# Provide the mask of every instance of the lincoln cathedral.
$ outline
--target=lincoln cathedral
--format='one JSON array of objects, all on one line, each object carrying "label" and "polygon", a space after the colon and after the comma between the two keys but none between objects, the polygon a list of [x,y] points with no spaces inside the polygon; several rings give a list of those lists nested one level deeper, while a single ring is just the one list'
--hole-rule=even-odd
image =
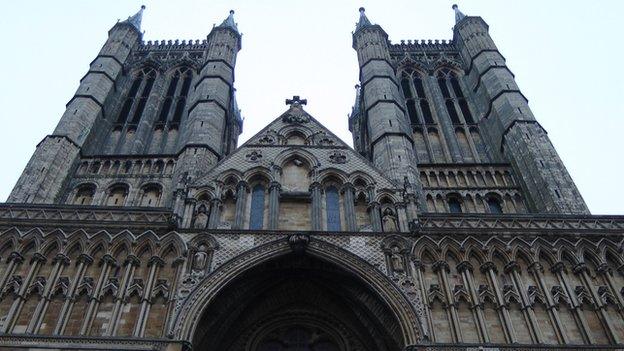
[{"label": "lincoln cathedral", "polygon": [[353,133],[353,149],[306,112],[305,96],[287,96],[284,112],[241,146],[237,143],[244,124],[237,104],[234,76],[242,39],[232,12],[202,40],[142,40],[142,11],[113,25],[100,52],[94,58],[54,130],[40,142],[0,212],[0,349],[6,350],[329,351],[473,350],[624,349],[624,217],[591,215],[581,195],[491,37],[487,23],[481,17],[464,15],[455,4],[452,40],[389,40],[389,34],[362,7],[351,38],[359,74],[352,110],[342,125]]}]

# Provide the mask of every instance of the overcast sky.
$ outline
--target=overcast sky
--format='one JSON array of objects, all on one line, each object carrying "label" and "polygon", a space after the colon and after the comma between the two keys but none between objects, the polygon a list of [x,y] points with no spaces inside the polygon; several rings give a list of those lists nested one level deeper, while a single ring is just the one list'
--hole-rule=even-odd
[{"label": "overcast sky", "polygon": [[[39,141],[53,130],[84,74],[106,39],[107,32],[118,19],[124,19],[146,4],[143,25],[146,40],[175,39],[205,39],[214,23],[220,23],[233,8],[243,38],[236,69],[238,100],[245,122],[239,145],[285,110],[284,99],[298,94],[308,99],[307,111],[349,144],[351,140],[347,125],[347,116],[353,103],[358,70],[356,56],[351,46],[351,36],[360,6],[365,6],[370,21],[382,25],[394,43],[404,39],[451,39],[454,17],[451,8],[453,1],[431,0],[354,1],[350,0],[280,1],[199,1],[59,0],[55,1],[13,1],[5,3],[0,25],[0,35],[4,48],[0,60],[0,117],[3,123],[0,133],[0,199],[6,199]],[[624,1],[526,0],[522,1],[466,0],[458,3],[467,15],[481,15],[490,26],[490,33],[507,61],[538,120],[545,128],[590,208],[593,214],[624,214],[623,156],[624,106],[624,71],[619,68],[624,55],[621,18],[624,8]]]}]

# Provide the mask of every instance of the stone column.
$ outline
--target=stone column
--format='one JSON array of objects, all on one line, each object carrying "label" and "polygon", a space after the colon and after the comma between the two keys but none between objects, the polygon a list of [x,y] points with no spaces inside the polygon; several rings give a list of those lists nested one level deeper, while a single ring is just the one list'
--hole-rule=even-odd
[{"label": "stone column", "polygon": [[520,268],[516,261],[511,261],[505,267],[505,273],[511,276],[514,285],[520,297],[522,306],[522,310],[525,318],[528,322],[532,338],[534,343],[542,343],[544,339],[537,321],[537,319],[531,305],[529,303],[525,288],[520,276]]},{"label": "stone column", "polygon": [[222,201],[218,198],[216,198],[211,200],[211,206],[209,218],[208,223],[208,228],[210,229],[214,229],[218,227],[220,220],[221,207]]},{"label": "stone column", "polygon": [[233,227],[232,229],[243,229],[244,224],[246,204],[247,194],[249,190],[248,184],[244,181],[240,181],[237,186],[236,200],[235,213],[235,217]]},{"label": "stone column", "polygon": [[122,308],[125,300],[128,287],[132,281],[136,268],[140,266],[140,261],[135,255],[129,255],[124,262],[125,271],[120,284],[116,298],[116,301],[112,311],[109,325],[105,335],[115,336],[119,326],[119,318],[122,313]]},{"label": "stone column", "polygon": [[559,281],[566,293],[570,300],[570,304],[575,320],[580,327],[579,329],[582,334],[584,342],[588,344],[592,344],[593,342],[591,335],[589,332],[589,327],[582,313],[575,293],[573,287],[571,287],[566,275],[567,274],[565,264],[561,261],[556,263],[551,267],[551,271],[557,275]]},{"label": "stone column", "polygon": [[182,227],[185,228],[190,228],[192,224],[193,216],[193,212],[194,212],[197,201],[196,199],[191,198],[187,198],[185,201],[182,223]]},{"label": "stone column", "polygon": [[538,283],[542,293],[546,300],[549,316],[557,335],[558,342],[562,344],[566,344],[570,343],[569,339],[564,331],[565,327],[559,317],[557,307],[554,302],[552,295],[548,288],[544,279],[543,272],[543,267],[540,262],[535,261],[529,267],[529,272],[533,274],[535,281]]},{"label": "stone column", "polygon": [[90,297],[90,302],[87,311],[85,315],[84,321],[79,334],[82,335],[87,335],[90,328],[96,312],[99,306],[99,295],[104,285],[108,279],[110,273],[113,268],[117,266],[116,261],[111,255],[107,254],[102,257],[101,262],[102,267],[100,275],[97,284]]},{"label": "stone column", "polygon": [[473,305],[471,307],[473,311],[474,319],[478,324],[479,338],[481,342],[490,342],[490,338],[488,333],[488,329],[482,307],[481,303],[480,303],[476,287],[473,279],[472,274],[474,268],[469,261],[463,261],[457,265],[457,271],[461,274],[464,282],[470,294]]},{"label": "stone column", "polygon": [[156,277],[160,268],[164,266],[165,262],[161,258],[157,256],[152,256],[148,262],[148,267],[150,267],[148,275],[148,279],[145,286],[141,304],[141,308],[133,333],[133,337],[142,337],[144,333],[146,325],[147,319],[150,309],[152,303],[151,298],[152,291]]},{"label": "stone column", "polygon": [[274,181],[269,184],[269,203],[268,226],[268,230],[277,230],[279,222],[279,197],[281,189],[281,185],[277,182]]},{"label": "stone column", "polygon": [[382,225],[380,213],[380,205],[378,202],[374,201],[370,202],[368,206],[368,210],[372,227],[374,232],[381,232],[382,230]]},{"label": "stone column", "polygon": [[26,333],[36,333],[39,329],[46,311],[49,305],[53,288],[55,285],[57,280],[64,268],[70,263],[70,258],[60,252],[53,260],[54,267],[47,280],[42,297],[33,314],[34,318],[31,318],[31,320],[27,327]]},{"label": "stone column", "polygon": [[611,344],[620,344],[622,340],[619,340],[618,335],[613,328],[613,323],[611,322],[604,305],[597,292],[593,284],[589,275],[589,269],[585,263],[581,262],[574,267],[574,273],[580,276],[583,282],[590,293],[599,312],[600,320],[607,336]]},{"label": "stone column", "polygon": [[343,195],[344,215],[346,227],[347,231],[351,231],[353,232],[357,231],[357,227],[355,211],[354,188],[351,183],[345,183],[342,187],[341,191]]},{"label": "stone column", "polygon": [[312,223],[312,231],[322,231],[322,192],[320,183],[315,182],[310,185],[310,190],[312,197],[311,219]]},{"label": "stone column", "polygon": [[440,281],[442,283],[446,298],[449,311],[451,328],[453,340],[455,342],[462,342],[459,319],[453,295],[448,278],[448,274],[450,270],[448,263],[445,261],[438,261],[433,264],[433,271],[437,273]]},{"label": "stone column", "polygon": [[3,332],[8,333],[12,332],[18,317],[25,302],[26,298],[26,292],[36,275],[41,265],[46,262],[46,258],[42,255],[38,253],[35,253],[32,258],[30,262],[30,268],[27,276],[24,280],[17,295],[17,298],[14,302],[9,311],[4,325]]},{"label": "stone column", "polygon": [[490,284],[493,288],[496,298],[499,311],[499,317],[501,321],[507,342],[510,343],[517,343],[517,338],[513,329],[508,309],[506,308],[503,296],[497,280],[497,271],[496,267],[494,263],[490,261],[485,263],[481,265],[480,269],[483,274],[486,274],[489,279]]},{"label": "stone column", "polygon": [[59,314],[55,329],[53,333],[55,335],[59,335],[64,333],[67,322],[67,318],[70,314],[75,300],[74,295],[77,288],[83,278],[84,273],[89,265],[93,263],[93,258],[86,254],[82,254],[77,258],[78,266],[76,273],[69,289],[64,303]]}]

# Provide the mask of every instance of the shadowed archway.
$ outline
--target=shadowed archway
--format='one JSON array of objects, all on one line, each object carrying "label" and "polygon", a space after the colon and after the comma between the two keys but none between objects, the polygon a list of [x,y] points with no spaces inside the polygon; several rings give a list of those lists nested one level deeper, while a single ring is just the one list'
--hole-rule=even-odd
[{"label": "shadowed archway", "polygon": [[361,350],[379,351],[402,350],[404,343],[400,325],[389,309],[372,289],[354,275],[335,265],[310,255],[289,253],[262,263],[246,271],[226,286],[205,310],[198,324],[193,339],[193,350],[227,350],[272,351],[301,350],[328,351]]}]

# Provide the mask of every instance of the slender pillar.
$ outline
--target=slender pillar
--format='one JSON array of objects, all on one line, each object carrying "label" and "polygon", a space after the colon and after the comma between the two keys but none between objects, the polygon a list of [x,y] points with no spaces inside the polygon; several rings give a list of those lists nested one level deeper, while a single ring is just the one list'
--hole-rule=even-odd
[{"label": "slender pillar", "polygon": [[564,289],[570,301],[570,305],[576,322],[582,335],[584,342],[588,344],[593,344],[593,339],[589,331],[589,327],[585,319],[580,310],[580,306],[576,297],[573,287],[571,287],[566,275],[566,268],[563,262],[557,262],[551,267],[551,271],[556,274],[561,285]]},{"label": "slender pillar", "polygon": [[133,337],[142,337],[144,333],[147,322],[147,320],[152,302],[151,299],[152,290],[158,274],[159,269],[164,266],[165,262],[158,256],[154,256],[149,259],[148,266],[150,267],[148,275],[148,279],[145,286],[141,304],[141,308],[133,333]]},{"label": "slender pillar", "polygon": [[245,216],[246,202],[247,196],[249,189],[247,182],[242,181],[238,183],[237,188],[236,198],[235,217],[234,222],[233,229],[243,229]]},{"label": "slender pillar", "polygon": [[532,273],[535,279],[538,283],[542,293],[546,300],[547,308],[551,322],[553,325],[556,332],[557,337],[559,344],[566,344],[570,343],[569,339],[565,333],[564,330],[565,327],[559,317],[557,307],[554,302],[552,295],[548,289],[544,279],[543,272],[543,267],[540,263],[536,261],[531,264],[529,268],[529,272]]},{"label": "slender pillar", "polygon": [[140,265],[140,261],[137,257],[133,255],[129,255],[124,262],[125,270],[124,274],[117,293],[115,305],[114,305],[107,331],[106,330],[106,335],[115,335],[117,332],[119,324],[119,318],[121,314],[121,310],[125,301],[127,293],[127,289],[129,285],[133,278],[136,268]]},{"label": "slender pillar", "polygon": [[218,198],[216,198],[211,200],[211,207],[208,224],[208,228],[210,229],[214,229],[218,227],[220,220],[221,213],[221,209],[222,201]]},{"label": "slender pillar", "polygon": [[473,267],[471,263],[467,261],[462,261],[457,267],[458,272],[462,275],[463,280],[470,294],[473,305],[472,307],[474,319],[477,323],[479,335],[479,340],[482,342],[490,342],[487,325],[485,321],[485,317],[483,311],[474,282],[472,277]]},{"label": "slender pillar", "polygon": [[311,210],[312,228],[313,231],[322,231],[322,192],[320,183],[315,182],[310,185],[310,191],[312,195],[312,208]]},{"label": "slender pillar", "polygon": [[341,190],[343,195],[344,214],[346,227],[347,231],[357,231],[356,217],[355,212],[354,188],[351,183],[347,183],[343,185]]},{"label": "slender pillar", "polygon": [[513,329],[509,312],[505,306],[504,299],[497,280],[497,273],[495,264],[492,262],[487,262],[480,266],[481,272],[487,275],[489,279],[490,283],[494,290],[497,301],[499,312],[499,316],[503,325],[503,329],[505,333],[506,340],[510,343],[514,343],[517,342],[517,338]]},{"label": "slender pillar", "polygon": [[526,295],[526,290],[519,273],[520,268],[516,261],[512,261],[505,266],[505,273],[510,275],[521,300],[523,313],[531,332],[531,336],[534,343],[542,343],[544,340],[534,312],[528,301],[528,297]]},{"label": "slender pillar", "polygon": [[278,182],[272,181],[269,186],[269,205],[268,228],[270,230],[277,230],[279,222],[279,197],[281,189],[281,185]]},{"label": "slender pillar", "polygon": [[117,266],[116,261],[111,255],[107,254],[102,257],[100,263],[102,267],[98,282],[90,298],[89,305],[85,317],[83,325],[81,326],[80,335],[88,335],[96,312],[99,306],[100,302],[100,298],[99,296],[104,285],[109,276],[110,272],[113,268]]},{"label": "slender pillar", "polygon": [[460,342],[462,341],[458,315],[455,302],[453,296],[450,285],[448,279],[448,274],[450,270],[448,263],[445,261],[438,261],[433,264],[433,269],[438,275],[439,279],[444,287],[444,289],[447,301],[449,318],[451,325],[453,341],[456,342]]},{"label": "slender pillar", "polygon": [[381,232],[382,230],[382,226],[380,212],[380,205],[378,202],[374,201],[370,202],[368,206],[368,210],[372,226],[374,232]]},{"label": "slender pillar", "polygon": [[601,323],[609,340],[613,344],[618,344],[621,342],[618,337],[618,334],[614,331],[612,327],[613,325],[603,303],[598,294],[593,284],[589,275],[589,269],[585,263],[578,263],[574,268],[574,273],[580,276],[583,282],[588,290],[591,294],[595,304],[599,313]]},{"label": "slender pillar", "polygon": [[63,269],[70,263],[69,257],[59,252],[55,257],[53,261],[54,267],[48,278],[42,297],[34,312],[30,322],[26,330],[27,333],[34,333],[38,331],[42,322],[50,302],[53,287],[55,286],[58,278],[62,273]]},{"label": "slender pillar", "polygon": [[4,327],[4,332],[8,333],[12,332],[18,317],[25,302],[26,298],[26,292],[36,275],[41,265],[46,262],[46,258],[42,255],[38,253],[35,253],[32,258],[30,262],[30,269],[27,276],[24,280],[20,289],[18,293],[18,297],[14,302],[8,314]]},{"label": "slender pillar", "polygon": [[68,317],[70,314],[74,304],[75,300],[75,296],[74,296],[78,286],[82,280],[87,267],[93,263],[93,258],[86,254],[81,254],[77,260],[78,267],[74,278],[69,289],[65,298],[65,301],[59,314],[57,322],[53,334],[58,335],[63,334],[68,321]]}]

